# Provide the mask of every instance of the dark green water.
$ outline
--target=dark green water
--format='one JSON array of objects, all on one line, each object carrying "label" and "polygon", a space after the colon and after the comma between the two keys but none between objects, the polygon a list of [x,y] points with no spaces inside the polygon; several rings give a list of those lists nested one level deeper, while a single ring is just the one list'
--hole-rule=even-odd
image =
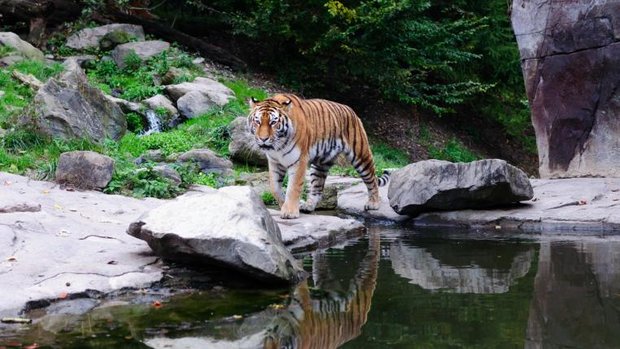
[{"label": "dark green water", "polygon": [[[136,296],[131,294],[111,300],[78,299],[55,305],[45,313],[31,315],[39,318],[32,324],[0,335],[0,348],[37,343],[42,347],[59,348],[254,348],[258,347],[327,348],[620,348],[620,240],[530,240],[438,232],[411,232],[375,226],[369,229],[368,236],[345,246],[304,256],[304,265],[311,275],[310,279],[295,289],[280,291],[255,289],[242,291],[229,287],[211,289],[168,297],[157,292]],[[161,307],[153,307],[152,300],[164,299]]]}]

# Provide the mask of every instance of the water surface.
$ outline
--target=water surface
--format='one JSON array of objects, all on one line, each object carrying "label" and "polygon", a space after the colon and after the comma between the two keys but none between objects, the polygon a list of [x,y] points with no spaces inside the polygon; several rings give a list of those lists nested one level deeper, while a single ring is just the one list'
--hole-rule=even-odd
[{"label": "water surface", "polygon": [[[37,344],[42,347],[61,348],[244,348],[264,347],[337,348],[620,348],[620,240],[590,238],[586,240],[538,240],[430,231],[421,232],[395,229],[378,225],[370,227],[366,237],[329,250],[306,255],[302,261],[312,277],[292,290],[267,290],[254,287],[244,290],[226,285],[168,297],[156,292],[136,297],[131,295],[104,300],[78,299],[52,305],[49,310],[28,314],[38,319],[32,325],[8,328],[0,338],[0,346]],[[162,298],[161,306],[154,306],[153,301]]]}]

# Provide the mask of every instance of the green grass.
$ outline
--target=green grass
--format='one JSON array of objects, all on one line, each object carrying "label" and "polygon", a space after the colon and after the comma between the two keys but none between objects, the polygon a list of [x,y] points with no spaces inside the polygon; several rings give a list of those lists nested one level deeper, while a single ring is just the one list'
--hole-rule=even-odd
[{"label": "green grass", "polygon": [[[371,150],[373,155],[373,159],[375,163],[375,172],[379,177],[385,169],[400,168],[405,166],[411,162],[407,154],[403,151],[389,146],[377,140],[371,140]],[[335,165],[330,171],[330,174],[335,175],[358,176],[356,171],[353,167],[348,165],[343,167]]]},{"label": "green grass", "polygon": [[102,60],[91,64],[87,69],[87,75],[90,82],[109,94],[114,90],[119,92],[121,98],[132,101],[140,101],[158,94],[164,90],[161,80],[171,67],[176,67],[184,73],[178,78],[182,81],[192,81],[195,77],[204,75],[200,68],[192,63],[192,57],[176,48],[171,49],[153,57],[144,62],[135,54],[129,54],[125,59],[126,67],[120,68],[111,60]]},{"label": "green grass", "polygon": [[62,65],[57,63],[49,64],[34,60],[25,60],[4,68],[0,69],[0,91],[4,91],[0,99],[0,127],[6,129],[12,127],[14,123],[14,117],[20,113],[32,100],[34,93],[30,88],[11,76],[14,69],[25,74],[30,74],[43,82],[47,81],[49,78],[58,74],[63,70]]},{"label": "green grass", "polygon": [[0,58],[12,55],[15,51],[12,47],[8,46],[1,46],[0,44]]},{"label": "green grass", "polygon": [[431,145],[428,149],[430,157],[435,159],[451,161],[452,162],[469,162],[479,160],[479,157],[468,149],[460,142],[452,137],[442,149],[436,147]]}]

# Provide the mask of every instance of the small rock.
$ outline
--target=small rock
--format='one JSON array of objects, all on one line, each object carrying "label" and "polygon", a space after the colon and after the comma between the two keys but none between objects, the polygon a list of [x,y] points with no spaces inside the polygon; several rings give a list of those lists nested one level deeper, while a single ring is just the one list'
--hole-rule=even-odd
[{"label": "small rock", "polygon": [[181,82],[177,80],[179,80],[185,77],[189,77],[190,73],[186,69],[174,67],[170,67],[166,73],[162,76],[161,80],[162,84],[170,85],[179,82]]},{"label": "small rock", "polygon": [[178,110],[182,116],[189,119],[200,116],[206,113],[217,104],[204,94],[198,91],[190,91],[178,99],[177,102]]},{"label": "small rock", "polygon": [[159,165],[153,167],[153,171],[163,177],[169,180],[173,183],[178,186],[182,183],[182,179],[179,173],[173,168],[167,165]]},{"label": "small rock", "polygon": [[59,158],[56,172],[56,182],[67,185],[70,185],[82,189],[102,189],[110,182],[114,169],[114,160],[107,156],[91,151],[75,151],[71,152],[62,153]]},{"label": "small rock", "polygon": [[120,44],[129,43],[133,38],[131,35],[124,31],[119,30],[115,30],[110,32],[106,33],[100,41],[99,45],[102,50],[109,50]]},{"label": "small rock", "polygon": [[160,109],[164,109],[170,115],[174,115],[178,114],[177,108],[173,104],[169,99],[162,95],[158,94],[143,101],[142,103],[148,108],[154,110]]},{"label": "small rock", "polygon": [[234,98],[234,92],[224,85],[214,80],[208,78],[198,77],[194,81],[173,85],[166,85],[165,90],[169,97],[174,101],[176,101],[184,95],[192,91],[196,91],[200,92],[206,96],[217,105],[222,106],[228,103],[232,99]]},{"label": "small rock", "polygon": [[232,173],[232,162],[218,156],[212,151],[208,149],[194,149],[180,155],[176,161],[183,163],[186,162],[192,162],[197,164],[202,172],[207,173],[212,173],[212,172],[220,174],[228,175]]},{"label": "small rock", "polygon": [[133,51],[142,61],[144,61],[169,49],[171,45],[167,42],[159,40],[150,40],[152,41],[132,42],[119,45],[112,51],[112,57],[119,68],[125,68],[125,58]]},{"label": "small rock", "polygon": [[124,113],[128,113],[132,112],[140,114],[142,114],[142,105],[139,103],[129,101],[119,98],[105,94],[104,93],[105,98],[110,101],[116,104]]},{"label": "small rock", "polygon": [[140,41],[145,39],[143,28],[139,25],[125,24],[120,24],[116,23],[92,28],[85,28],[70,36],[67,40],[66,46],[78,50],[98,48],[105,37],[111,33],[118,33],[113,35],[113,38],[107,40],[117,39],[117,37],[122,37],[127,39],[127,41],[134,38]]},{"label": "small rock", "polygon": [[165,156],[161,150],[159,149],[156,149],[152,150],[148,150],[135,160],[135,164],[139,165],[144,163],[147,162],[161,162],[166,161]]},{"label": "small rock", "polygon": [[193,65],[194,64],[197,65],[201,64],[205,62],[205,59],[203,57],[199,57],[192,60]]},{"label": "small rock", "polygon": [[21,39],[17,34],[10,32],[0,32],[0,46],[7,46],[16,52],[16,55],[35,60],[44,61],[45,58],[43,52],[38,49],[27,42]]}]

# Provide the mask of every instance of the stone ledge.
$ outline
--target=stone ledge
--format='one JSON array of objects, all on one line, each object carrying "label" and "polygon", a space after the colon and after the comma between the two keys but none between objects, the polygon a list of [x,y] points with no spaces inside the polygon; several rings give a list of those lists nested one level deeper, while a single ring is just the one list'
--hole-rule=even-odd
[{"label": "stone ledge", "polygon": [[425,213],[413,218],[398,215],[389,207],[386,189],[380,188],[382,203],[379,211],[363,211],[360,201],[366,190],[362,184],[339,193],[339,209],[353,215],[396,222],[401,222],[409,220],[408,224],[421,227],[436,227],[460,229],[492,229],[506,232],[548,235],[577,235],[588,236],[613,235],[620,234],[620,178],[574,178],[572,179],[535,179],[531,180],[534,191],[534,199],[523,202],[520,206],[493,209],[434,212]]}]

